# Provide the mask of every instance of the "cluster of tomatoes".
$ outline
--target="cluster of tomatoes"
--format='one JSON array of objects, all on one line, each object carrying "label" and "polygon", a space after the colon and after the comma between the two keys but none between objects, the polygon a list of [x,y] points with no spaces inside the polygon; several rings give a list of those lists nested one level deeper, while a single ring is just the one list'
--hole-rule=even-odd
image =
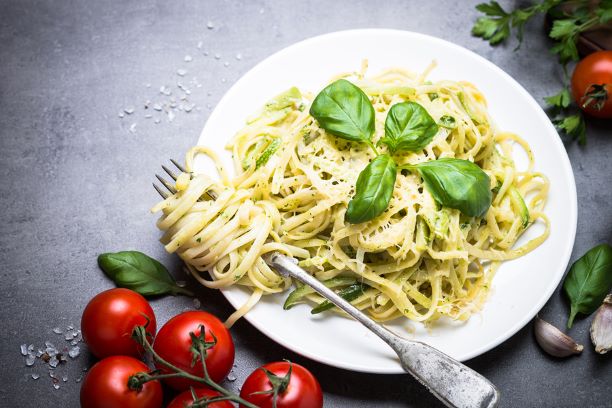
[{"label": "cluster of tomatoes", "polygon": [[[201,311],[184,312],[170,319],[158,332],[155,314],[146,299],[136,292],[126,289],[111,289],[95,296],[86,307],[83,313],[81,327],[84,338],[92,354],[101,359],[91,368],[82,385],[80,398],[82,408],[160,408],[163,404],[163,389],[159,380],[146,381],[138,390],[128,385],[130,378],[138,373],[150,373],[150,369],[140,358],[143,354],[142,346],[131,338],[134,327],[143,326],[156,356],[156,373],[168,387],[179,393],[169,404],[168,408],[187,408],[194,402],[194,398],[219,398],[221,394],[192,379],[181,376],[172,376],[173,371],[159,361],[162,360],[193,376],[202,377],[205,371],[200,361],[192,364],[192,334],[199,337],[204,327],[204,341],[215,343],[206,351],[205,364],[209,378],[216,383],[221,382],[229,373],[234,363],[235,351],[231,335],[221,321],[211,314]],[[240,393],[240,398],[258,407],[297,408],[321,408],[323,403],[322,392],[317,379],[305,368],[297,364],[284,361],[264,365],[251,373],[244,383]],[[289,380],[275,393],[271,392],[274,386],[270,380],[270,375]],[[211,408],[229,408],[234,406],[230,401],[224,400],[207,404]]]}]

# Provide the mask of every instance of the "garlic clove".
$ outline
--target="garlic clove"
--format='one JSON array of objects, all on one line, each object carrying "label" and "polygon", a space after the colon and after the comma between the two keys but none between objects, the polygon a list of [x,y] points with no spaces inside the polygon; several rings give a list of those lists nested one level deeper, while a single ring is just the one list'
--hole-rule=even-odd
[{"label": "garlic clove", "polygon": [[580,354],[583,349],[583,345],[577,344],[573,339],[562,332],[557,328],[551,324],[543,320],[536,316],[534,324],[534,330],[536,341],[544,351],[553,356],[558,357],[566,357],[575,354]]},{"label": "garlic clove", "polygon": [[597,353],[604,354],[608,352],[612,347],[612,294],[608,294],[601,305],[598,309],[592,322],[590,330],[591,339]]}]

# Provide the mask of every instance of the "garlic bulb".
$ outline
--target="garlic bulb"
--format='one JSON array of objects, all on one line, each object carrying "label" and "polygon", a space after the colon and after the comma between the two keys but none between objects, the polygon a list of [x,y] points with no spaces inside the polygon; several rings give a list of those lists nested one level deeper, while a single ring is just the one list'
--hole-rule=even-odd
[{"label": "garlic bulb", "polygon": [[608,294],[601,305],[598,309],[592,322],[590,330],[591,340],[595,347],[595,351],[600,354],[606,354],[612,347],[612,294]]},{"label": "garlic bulb", "polygon": [[534,329],[536,340],[540,347],[549,354],[556,357],[566,357],[575,354],[579,354],[583,351],[583,346],[576,343],[573,339],[562,332],[554,326],[536,316],[534,324]]}]

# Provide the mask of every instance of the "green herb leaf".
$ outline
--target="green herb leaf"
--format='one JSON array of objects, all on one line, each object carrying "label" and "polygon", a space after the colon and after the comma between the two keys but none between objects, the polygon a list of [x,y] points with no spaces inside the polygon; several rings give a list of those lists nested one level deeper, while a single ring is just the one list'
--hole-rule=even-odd
[{"label": "green herb leaf", "polygon": [[581,145],[586,145],[586,127],[583,116],[579,113],[576,114],[571,115],[553,120],[553,122],[557,128],[563,131],[568,135],[574,139],[577,139]]},{"label": "green herb leaf", "polygon": [[414,102],[404,102],[393,105],[390,109],[385,120],[385,136],[378,142],[387,145],[391,153],[398,151],[414,151],[422,149],[429,144],[437,132],[438,127],[434,120],[423,106]]},{"label": "green herb leaf", "polygon": [[448,129],[452,129],[456,128],[457,124],[456,123],[456,119],[452,116],[448,115],[444,115],[440,117],[439,124],[439,125],[444,127]]},{"label": "green herb leaf", "polygon": [[256,162],[256,169],[266,164],[271,156],[277,151],[281,144],[281,138],[278,137],[273,139],[270,143],[257,159]]},{"label": "green herb leaf", "polygon": [[567,325],[571,329],[575,317],[579,313],[588,315],[594,312],[600,305],[612,286],[612,247],[607,244],[600,244],[590,250],[580,258],[572,265],[568,274],[564,281],[563,288],[571,303],[571,310]]},{"label": "green herb leaf", "polygon": [[424,180],[427,189],[438,203],[447,207],[458,209],[465,215],[479,217],[483,216],[490,206],[492,197],[489,177],[478,165],[466,160],[450,158],[444,158],[436,160],[425,162],[412,166],[405,166],[405,168],[416,168]]},{"label": "green herb leaf", "polygon": [[549,97],[544,98],[545,102],[549,105],[556,108],[563,109],[567,108],[571,102],[571,96],[568,88],[564,87],[559,93]]},{"label": "green herb leaf", "polygon": [[392,158],[387,154],[383,154],[378,156],[368,164],[364,170],[359,174],[356,185],[356,194],[349,203],[345,218],[349,223],[356,224],[368,221],[380,215],[388,206],[392,196],[397,173],[396,165]]},{"label": "green herb leaf", "polygon": [[369,142],[374,130],[374,124],[375,114],[374,109],[367,95],[359,88],[347,80],[340,79],[327,86],[315,97],[309,112],[317,121],[321,127],[331,134],[352,141],[364,141]]},{"label": "green herb leaf", "polygon": [[193,293],[186,289],[177,286],[175,280],[165,267],[159,262],[143,253],[136,251],[123,251],[115,253],[105,253],[98,256],[98,263],[100,267],[109,278],[119,287],[127,288],[135,291],[144,296],[155,296],[169,293],[173,295],[180,294],[193,296]]},{"label": "green herb leaf", "polygon": [[[364,293],[364,291],[370,287],[362,283],[356,283],[338,291],[337,294],[345,300],[350,302],[356,299]],[[330,309],[335,306],[331,301],[325,300],[317,306],[311,310],[311,314],[317,314]]]},{"label": "green herb leaf", "polygon": [[483,13],[488,17],[479,17],[472,29],[472,34],[489,41],[490,45],[495,45],[503,41],[509,37],[510,31],[511,15],[506,12],[496,1],[490,1],[490,3],[483,3],[476,6],[475,8]]},{"label": "green herb leaf", "polygon": [[[287,310],[291,308],[302,301],[305,296],[312,293],[315,293],[315,291],[311,286],[305,285],[296,289],[290,293],[285,302],[283,306],[283,310]],[[350,277],[334,277],[336,278],[329,279],[322,282],[326,287],[331,288],[342,286],[350,285],[355,283],[355,279]]]}]

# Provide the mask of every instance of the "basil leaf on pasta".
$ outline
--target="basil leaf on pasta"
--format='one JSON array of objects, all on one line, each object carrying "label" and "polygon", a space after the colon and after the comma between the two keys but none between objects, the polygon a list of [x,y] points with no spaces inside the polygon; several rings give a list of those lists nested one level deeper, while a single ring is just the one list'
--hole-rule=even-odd
[{"label": "basil leaf on pasta", "polygon": [[359,88],[347,80],[340,79],[327,86],[318,94],[313,102],[309,112],[317,121],[321,127],[334,136],[353,141],[369,142],[374,130],[374,124],[375,114],[374,109],[367,95]]},{"label": "basil leaf on pasta", "polygon": [[438,126],[424,107],[415,102],[402,102],[394,105],[390,108],[385,121],[385,136],[378,142],[386,145],[391,153],[399,151],[414,151],[422,149],[430,143],[438,130]]}]

